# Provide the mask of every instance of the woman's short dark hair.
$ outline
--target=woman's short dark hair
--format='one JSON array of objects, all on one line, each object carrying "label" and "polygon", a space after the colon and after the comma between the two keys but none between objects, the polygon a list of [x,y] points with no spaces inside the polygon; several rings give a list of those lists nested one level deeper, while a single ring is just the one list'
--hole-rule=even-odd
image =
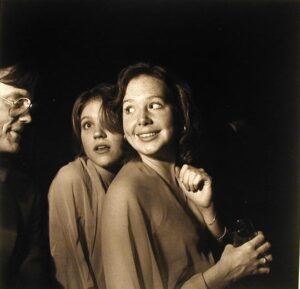
[{"label": "woman's short dark hair", "polygon": [[174,118],[178,139],[178,157],[177,161],[181,164],[186,163],[191,164],[198,156],[196,147],[200,133],[199,120],[196,116],[196,109],[191,96],[191,91],[188,85],[179,79],[175,74],[161,66],[146,64],[148,63],[136,63],[138,64],[131,65],[123,69],[120,73],[118,79],[118,94],[116,100],[116,107],[117,105],[119,115],[122,115],[122,103],[126,92],[127,86],[131,80],[141,75],[146,75],[151,76],[160,80],[166,85],[169,100],[173,108],[173,112],[176,117]]},{"label": "woman's short dark hair", "polygon": [[72,115],[72,120],[73,132],[77,141],[80,146],[80,150],[79,155],[85,155],[81,139],[81,115],[83,110],[90,101],[97,100],[101,100],[102,104],[99,116],[99,120],[102,126],[108,130],[112,132],[119,133],[123,133],[121,122],[118,115],[114,110],[112,104],[114,100],[116,93],[116,86],[105,83],[102,83],[80,94],[76,100],[73,106]]},{"label": "woman's short dark hair", "polygon": [[36,84],[37,78],[37,73],[35,69],[31,67],[30,67],[24,63],[19,63],[6,67],[1,67],[0,70],[0,82],[17,88],[24,89],[31,93],[32,94]]}]

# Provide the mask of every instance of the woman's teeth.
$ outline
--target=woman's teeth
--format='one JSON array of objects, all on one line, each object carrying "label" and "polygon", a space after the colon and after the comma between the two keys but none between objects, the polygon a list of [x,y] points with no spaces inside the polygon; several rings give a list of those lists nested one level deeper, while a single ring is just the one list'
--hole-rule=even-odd
[{"label": "woman's teeth", "polygon": [[139,137],[144,138],[155,136],[157,133],[158,132],[150,132],[152,133],[139,134]]}]

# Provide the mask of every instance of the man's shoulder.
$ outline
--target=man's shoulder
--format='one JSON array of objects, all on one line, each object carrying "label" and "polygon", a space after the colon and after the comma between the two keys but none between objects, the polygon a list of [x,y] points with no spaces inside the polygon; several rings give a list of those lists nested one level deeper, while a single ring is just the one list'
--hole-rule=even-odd
[{"label": "man's shoulder", "polygon": [[22,184],[32,184],[33,182],[32,178],[27,174],[20,170],[13,169],[8,172],[7,181],[10,183],[18,183],[19,185]]},{"label": "man's shoulder", "polygon": [[14,198],[17,203],[19,203],[22,210],[27,212],[37,201],[40,202],[40,197],[37,184],[30,176],[22,171],[18,170],[13,170],[8,173],[6,185],[7,184],[8,193]]},{"label": "man's shoulder", "polygon": [[35,189],[36,185],[33,180],[29,175],[24,173],[23,171],[17,170],[12,170],[8,172],[7,179],[7,184],[10,190],[16,191],[17,192],[22,191],[23,196],[26,192],[29,194],[35,192],[34,187]]}]

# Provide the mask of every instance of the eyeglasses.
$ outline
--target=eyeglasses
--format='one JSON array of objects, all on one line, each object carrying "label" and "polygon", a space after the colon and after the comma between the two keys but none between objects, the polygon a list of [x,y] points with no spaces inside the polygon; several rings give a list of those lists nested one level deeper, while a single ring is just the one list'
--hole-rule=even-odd
[{"label": "eyeglasses", "polygon": [[12,117],[23,114],[25,112],[31,108],[32,106],[31,100],[28,98],[19,98],[16,100],[12,101],[0,96],[0,98],[7,102],[10,106],[9,115]]}]

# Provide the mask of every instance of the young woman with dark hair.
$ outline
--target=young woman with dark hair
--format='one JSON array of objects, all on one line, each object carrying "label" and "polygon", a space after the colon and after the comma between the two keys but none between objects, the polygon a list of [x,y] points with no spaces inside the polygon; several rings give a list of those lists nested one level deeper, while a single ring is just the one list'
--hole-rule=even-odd
[{"label": "young woman with dark hair", "polygon": [[203,169],[197,169],[191,166],[197,142],[197,127],[194,122],[196,118],[193,114],[194,107],[187,86],[162,67],[142,63],[127,67],[120,73],[118,82],[119,90],[116,104],[122,114],[124,133],[127,141],[139,156],[128,163],[121,169],[108,190],[104,205],[102,219],[102,252],[106,284],[108,289],[168,289],[181,288],[216,289],[223,288],[238,279],[253,274],[269,273],[268,261],[272,259],[271,255],[265,255],[270,246],[261,232],[253,239],[236,249],[231,245],[226,246],[219,261],[214,260],[211,240],[222,243],[227,231],[219,219],[214,203],[211,179]]},{"label": "young woman with dark hair", "polygon": [[105,288],[104,282],[100,249],[100,224],[103,200],[108,187],[122,163],[123,147],[123,137],[116,123],[116,116],[111,107],[111,101],[115,94],[114,87],[102,84],[80,95],[74,105],[72,115],[73,130],[81,149],[77,158],[59,170],[51,185],[49,193],[49,227],[50,247],[55,266],[57,280],[65,289],[100,288]]}]

